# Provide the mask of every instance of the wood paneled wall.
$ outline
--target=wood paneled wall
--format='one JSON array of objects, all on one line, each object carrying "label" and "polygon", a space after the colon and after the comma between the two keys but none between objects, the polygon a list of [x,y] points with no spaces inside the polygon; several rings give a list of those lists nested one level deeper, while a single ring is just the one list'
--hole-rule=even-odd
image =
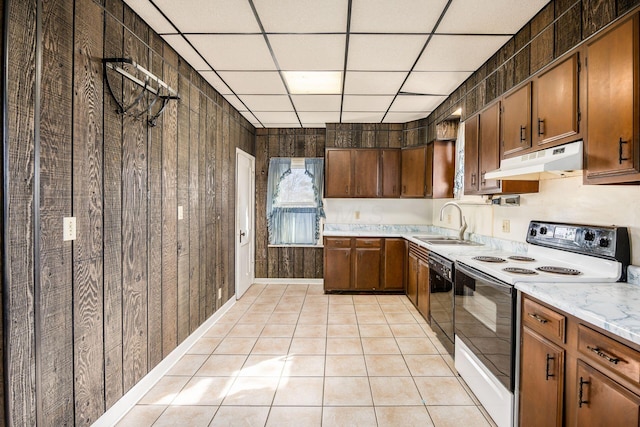
[{"label": "wood paneled wall", "polygon": [[[254,128],[120,0],[4,0],[8,2],[8,46],[7,129],[4,143],[6,188],[3,199],[9,213],[5,231],[3,298],[10,322],[4,326],[7,383],[7,420],[10,425],[90,425],[234,294],[234,241],[235,147],[255,154]],[[116,113],[116,104],[104,85],[102,57],[130,57],[177,89],[182,99],[170,103],[154,128],[145,121]],[[62,219],[68,216],[77,217],[77,239],[72,242],[62,242]],[[116,94],[130,101],[139,89],[110,75]],[[178,221],[178,207],[182,207],[184,218]]]},{"label": "wood paneled wall", "polygon": [[385,123],[381,124],[371,123],[330,123],[326,125],[326,133],[327,148],[339,147],[344,148],[399,148],[403,146],[404,137],[403,134],[403,124],[389,124]]}]

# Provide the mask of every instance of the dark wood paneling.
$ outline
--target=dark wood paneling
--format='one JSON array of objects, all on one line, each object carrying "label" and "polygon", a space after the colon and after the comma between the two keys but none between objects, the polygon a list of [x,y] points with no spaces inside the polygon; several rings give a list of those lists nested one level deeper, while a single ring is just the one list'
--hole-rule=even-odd
[{"label": "dark wood paneling", "polygon": [[204,93],[199,92],[199,114],[198,161],[198,177],[197,181],[198,207],[198,228],[197,228],[199,244],[199,276],[198,280],[199,292],[199,312],[198,321],[196,328],[206,320],[212,312],[207,316],[207,302],[210,296],[207,292],[207,273],[211,260],[207,251],[206,218],[206,174],[207,152],[206,142],[207,134],[207,99]]},{"label": "dark wood paneling", "polygon": [[189,313],[190,324],[189,329],[189,333],[195,330],[200,323],[200,246],[199,231],[200,227],[199,220],[199,159],[200,155],[199,148],[199,127],[200,103],[199,92],[196,86],[192,84],[190,87],[189,106],[190,110],[189,117],[189,173],[188,177],[189,231],[189,300],[190,304]]},{"label": "dark wood paneling", "polygon": [[556,15],[557,21],[555,25],[555,56],[558,57],[572,48],[581,41],[581,5],[572,0],[556,0]]},{"label": "dark wood paneling", "polygon": [[206,148],[206,200],[206,234],[207,256],[206,287],[207,287],[206,304],[206,316],[207,318],[213,314],[216,309],[217,292],[216,289],[216,263],[217,259],[216,252],[216,205],[215,180],[217,171],[216,162],[216,130],[217,126],[216,117],[216,106],[210,98],[207,98],[206,129],[206,138],[205,142]]},{"label": "dark wood paneling", "polygon": [[616,0],[582,0],[582,38],[584,39],[590,36],[602,28],[616,17]]}]

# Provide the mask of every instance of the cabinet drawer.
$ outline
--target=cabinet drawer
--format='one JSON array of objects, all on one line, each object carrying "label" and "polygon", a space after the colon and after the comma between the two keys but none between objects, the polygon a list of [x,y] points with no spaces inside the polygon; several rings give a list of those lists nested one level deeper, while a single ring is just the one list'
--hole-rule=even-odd
[{"label": "cabinet drawer", "polygon": [[381,245],[382,239],[376,238],[357,238],[356,241],[356,247],[359,248],[381,248]]},{"label": "cabinet drawer", "polygon": [[583,325],[578,325],[578,345],[580,353],[588,359],[600,364],[628,379],[636,384],[640,384],[640,353],[609,337],[587,327]]},{"label": "cabinet drawer", "polygon": [[325,241],[324,245],[325,247],[340,248],[349,248],[351,245],[351,239],[347,237],[325,237]]},{"label": "cabinet drawer", "polygon": [[566,317],[559,313],[525,297],[523,298],[522,319],[523,324],[540,333],[547,338],[555,339],[565,343],[565,333]]}]

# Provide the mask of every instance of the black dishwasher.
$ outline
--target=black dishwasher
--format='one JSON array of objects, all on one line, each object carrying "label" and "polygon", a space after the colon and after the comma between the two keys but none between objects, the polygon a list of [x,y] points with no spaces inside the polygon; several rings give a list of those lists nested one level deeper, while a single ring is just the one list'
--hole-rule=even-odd
[{"label": "black dishwasher", "polygon": [[431,326],[439,340],[450,355],[453,357],[454,353],[454,277],[454,262],[435,253],[431,252],[429,255],[429,271],[430,305]]}]

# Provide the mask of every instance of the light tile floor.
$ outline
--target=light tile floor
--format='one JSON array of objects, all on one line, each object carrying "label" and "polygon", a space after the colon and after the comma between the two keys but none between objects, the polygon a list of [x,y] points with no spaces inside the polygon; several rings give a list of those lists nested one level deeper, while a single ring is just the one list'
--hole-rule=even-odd
[{"label": "light tile floor", "polygon": [[324,295],[321,285],[253,285],[247,292],[136,405],[120,422],[119,426],[331,426],[469,426],[478,427],[495,425],[453,369],[453,362],[436,339],[433,332],[406,297],[397,295]]}]

